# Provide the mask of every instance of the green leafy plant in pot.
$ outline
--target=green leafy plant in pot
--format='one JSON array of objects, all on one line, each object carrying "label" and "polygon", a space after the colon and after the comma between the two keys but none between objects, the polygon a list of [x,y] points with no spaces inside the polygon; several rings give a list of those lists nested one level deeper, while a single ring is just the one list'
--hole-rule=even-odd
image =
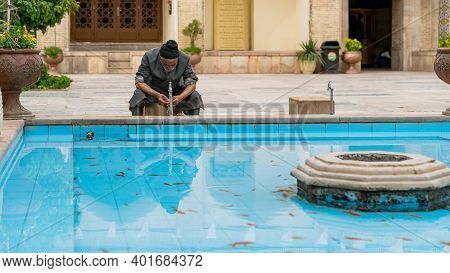
[{"label": "green leafy plant in pot", "polygon": [[317,42],[311,39],[310,39],[306,42],[301,43],[301,50],[297,53],[297,57],[299,62],[300,69],[303,74],[313,74],[316,68],[317,63],[319,63],[323,65],[324,63],[323,59],[317,46]]},{"label": "green leafy plant in pot", "polygon": [[355,65],[360,62],[361,62],[362,58],[362,54],[361,52],[362,46],[361,42],[356,39],[345,38],[344,41],[345,46],[346,50],[343,52],[342,56],[342,60],[348,64],[348,69],[346,70],[346,74],[355,74],[359,73],[358,69],[356,69]]},{"label": "green leafy plant in pot", "polygon": [[57,69],[57,65],[60,64],[63,60],[63,52],[61,48],[54,46],[50,47],[45,47],[42,52],[42,55],[44,60],[49,66],[49,73],[52,74],[58,74]]},{"label": "green leafy plant in pot", "polygon": [[203,31],[202,26],[199,20],[195,19],[183,29],[182,34],[190,38],[190,46],[183,49],[184,52],[190,55],[190,59],[192,66],[194,66],[199,63],[201,62],[201,49],[197,47],[196,48],[195,41],[197,40],[198,36],[199,35],[203,34]]},{"label": "green leafy plant in pot", "polygon": [[[32,113],[21,105],[20,96],[23,87],[30,85],[38,81],[42,73],[43,65],[42,60],[39,54],[40,50],[35,48],[37,47],[36,33],[38,30],[44,33],[48,27],[52,27],[60,22],[66,14],[78,8],[77,0],[0,0],[0,37],[0,86],[2,95],[4,119],[21,119],[33,117]],[[15,6],[10,6],[11,2]]]}]

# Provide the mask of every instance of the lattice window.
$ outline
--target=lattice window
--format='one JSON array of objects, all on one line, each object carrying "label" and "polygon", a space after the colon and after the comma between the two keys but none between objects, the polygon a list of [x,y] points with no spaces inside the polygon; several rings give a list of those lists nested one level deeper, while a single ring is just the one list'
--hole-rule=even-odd
[{"label": "lattice window", "polygon": [[75,24],[75,28],[80,29],[84,29],[93,27],[91,25],[92,18],[91,20],[92,12],[91,13],[92,5],[92,0],[80,0],[79,3],[79,8],[77,12],[76,11]]},{"label": "lattice window", "polygon": [[97,0],[97,27],[100,28],[106,29],[110,29],[114,28],[114,0]]},{"label": "lattice window", "polygon": [[142,0],[142,28],[152,29],[153,28],[157,28],[158,26],[158,19],[159,1],[157,0]]},{"label": "lattice window", "polygon": [[136,0],[121,0],[120,3],[120,28],[136,28]]}]

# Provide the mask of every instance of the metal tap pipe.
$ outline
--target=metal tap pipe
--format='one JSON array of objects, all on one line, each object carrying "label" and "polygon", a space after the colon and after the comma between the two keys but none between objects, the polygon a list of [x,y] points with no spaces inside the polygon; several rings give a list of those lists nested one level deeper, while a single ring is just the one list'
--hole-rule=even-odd
[{"label": "metal tap pipe", "polygon": [[331,85],[331,81],[329,81],[328,84],[328,90],[330,93],[330,114],[333,115],[335,114],[334,96],[334,89]]},{"label": "metal tap pipe", "polygon": [[169,115],[172,116],[174,115],[173,106],[173,97],[172,82],[169,82],[169,91],[168,89],[169,95],[169,104],[170,102],[169,109]]}]

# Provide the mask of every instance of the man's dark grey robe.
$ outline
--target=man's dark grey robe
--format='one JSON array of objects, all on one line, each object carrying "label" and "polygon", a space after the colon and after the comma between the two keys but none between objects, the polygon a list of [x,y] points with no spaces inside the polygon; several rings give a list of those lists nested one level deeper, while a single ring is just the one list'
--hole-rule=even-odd
[{"label": "man's dark grey robe", "polygon": [[[159,52],[160,48],[155,48],[146,52],[142,59],[141,64],[136,74],[135,81],[137,83],[144,82],[156,91],[163,94],[169,99],[168,89],[170,80],[172,83],[173,96],[179,95],[188,85],[195,84],[199,80],[192,68],[189,56],[182,52],[181,51],[177,66],[171,72],[166,72],[160,62]],[[142,109],[144,105],[147,106],[153,103],[157,103],[157,99],[149,95],[137,88],[129,102],[130,104],[129,109],[135,114],[142,115]],[[184,113],[203,108],[203,102],[200,94],[196,90],[194,92],[174,107],[174,112],[177,113],[183,111]]]}]

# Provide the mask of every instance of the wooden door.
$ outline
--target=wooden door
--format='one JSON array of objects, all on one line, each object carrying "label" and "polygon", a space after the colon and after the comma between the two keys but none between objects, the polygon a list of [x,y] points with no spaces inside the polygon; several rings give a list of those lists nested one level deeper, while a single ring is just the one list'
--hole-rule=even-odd
[{"label": "wooden door", "polygon": [[71,37],[72,41],[109,42],[159,42],[162,38],[162,0],[79,0],[80,7],[76,14],[73,14],[71,20]]}]

